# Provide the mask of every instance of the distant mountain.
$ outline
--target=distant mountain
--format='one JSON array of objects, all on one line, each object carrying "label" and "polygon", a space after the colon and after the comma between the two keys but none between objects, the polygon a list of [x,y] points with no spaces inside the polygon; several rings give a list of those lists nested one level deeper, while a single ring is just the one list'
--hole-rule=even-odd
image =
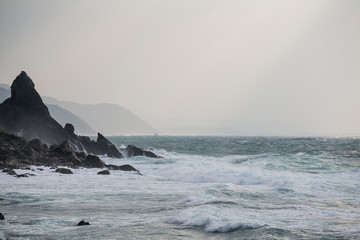
[{"label": "distant mountain", "polygon": [[137,135],[142,134],[140,135],[154,134],[155,130],[151,125],[138,117],[132,113],[128,110],[118,105],[114,104],[109,104],[105,103],[101,104],[82,104],[66,101],[60,101],[56,99],[49,97],[43,97],[44,102],[48,104],[55,104],[75,114],[81,118],[86,120],[92,128],[106,135],[131,135],[135,134]]},{"label": "distant mountain", "polygon": [[[97,133],[89,126],[90,125],[74,114],[64,109],[59,106],[50,104],[46,104],[50,113],[51,116],[58,122],[63,126],[67,123],[69,123],[73,124],[75,128],[75,132],[78,134],[85,135],[94,135]],[[0,84],[0,103],[1,103],[10,97],[11,97],[11,93],[10,86],[9,86],[5,84]]]},{"label": "distant mountain", "polygon": [[7,84],[0,83],[0,88],[10,89],[10,86]]},{"label": "distant mountain", "polygon": [[0,87],[0,103],[1,103],[5,100],[9,98],[11,96],[11,92],[10,89],[5,89],[7,88]]},{"label": "distant mountain", "polygon": [[71,123],[75,128],[75,132],[76,134],[85,135],[96,135],[96,132],[91,128],[89,124],[82,119],[77,116],[69,111],[57,105],[50,104],[46,104],[46,107],[47,106],[51,116],[59,123],[63,126],[67,123]]}]

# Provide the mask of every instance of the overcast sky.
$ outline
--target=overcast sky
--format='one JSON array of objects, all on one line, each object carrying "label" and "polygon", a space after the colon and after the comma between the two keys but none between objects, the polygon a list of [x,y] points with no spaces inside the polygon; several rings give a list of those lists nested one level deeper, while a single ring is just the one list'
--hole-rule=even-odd
[{"label": "overcast sky", "polygon": [[298,135],[360,135],[360,0],[263,0],[227,0],[186,0],[182,1],[160,0],[97,1],[83,0],[54,1],[50,0],[0,0],[0,82],[11,84],[15,77],[24,69],[34,81],[37,89],[42,95],[83,103],[115,103],[127,108],[159,129],[188,126],[215,127],[230,127],[243,134]]}]

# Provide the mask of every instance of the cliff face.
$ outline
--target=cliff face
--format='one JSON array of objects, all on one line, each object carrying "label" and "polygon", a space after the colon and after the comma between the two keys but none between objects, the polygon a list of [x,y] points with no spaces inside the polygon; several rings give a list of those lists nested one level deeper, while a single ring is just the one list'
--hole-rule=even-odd
[{"label": "cliff face", "polygon": [[8,132],[23,136],[25,139],[30,140],[36,138],[40,139],[41,141],[50,145],[59,144],[68,139],[68,135],[64,130],[61,125],[50,116],[48,109],[35,89],[35,85],[28,75],[24,71],[13,81],[11,88],[11,97],[4,101],[0,106],[0,125]]}]

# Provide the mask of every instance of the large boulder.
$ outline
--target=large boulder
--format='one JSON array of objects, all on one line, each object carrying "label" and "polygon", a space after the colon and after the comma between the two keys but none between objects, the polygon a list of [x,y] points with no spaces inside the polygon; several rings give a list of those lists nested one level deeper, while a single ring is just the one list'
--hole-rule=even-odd
[{"label": "large boulder", "polygon": [[28,146],[32,148],[33,150],[37,151],[41,151],[43,147],[43,144],[42,144],[40,139],[35,139],[31,140],[28,144]]},{"label": "large boulder", "polygon": [[87,167],[92,168],[102,168],[106,166],[104,162],[105,161],[102,161],[99,157],[92,155],[88,155],[84,161],[83,160],[83,164]]},{"label": "large boulder", "polygon": [[145,150],[141,148],[137,147],[133,145],[128,145],[125,150],[124,152],[126,156],[126,157],[143,156],[149,157],[152,158],[163,158],[159,156],[150,151]]}]

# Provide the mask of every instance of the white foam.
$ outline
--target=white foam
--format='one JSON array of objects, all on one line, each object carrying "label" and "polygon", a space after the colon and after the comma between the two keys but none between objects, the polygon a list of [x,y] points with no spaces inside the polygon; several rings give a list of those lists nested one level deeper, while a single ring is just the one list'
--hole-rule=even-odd
[{"label": "white foam", "polygon": [[189,208],[181,212],[175,216],[168,218],[165,222],[173,224],[180,224],[186,226],[203,227],[205,231],[210,232],[227,232],[235,230],[241,228],[257,228],[262,226],[255,222],[257,221],[250,222],[252,221],[248,219],[242,219],[242,216],[232,209],[228,209],[220,208],[213,206],[204,206],[196,208]]}]

